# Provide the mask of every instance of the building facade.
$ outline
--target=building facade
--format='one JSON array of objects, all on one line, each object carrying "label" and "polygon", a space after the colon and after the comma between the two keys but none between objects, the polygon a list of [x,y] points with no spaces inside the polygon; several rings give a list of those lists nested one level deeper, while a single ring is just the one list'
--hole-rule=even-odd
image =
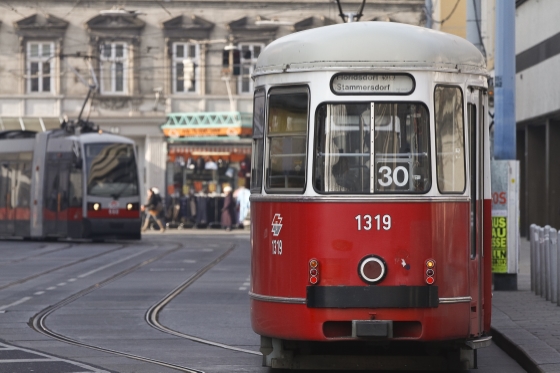
[{"label": "building facade", "polygon": [[[223,155],[226,161],[236,165],[235,175],[250,152],[250,134],[253,94],[252,69],[261,50],[274,39],[293,32],[341,22],[337,5],[332,1],[263,1],[251,0],[235,1],[191,0],[79,1],[71,0],[20,1],[1,4],[0,21],[0,129],[22,129],[42,131],[57,127],[63,118],[76,119],[82,110],[82,117],[95,122],[102,130],[126,136],[134,140],[137,146],[144,190],[155,185],[163,192],[182,193],[186,191],[179,183],[175,168],[188,167],[194,153],[206,161],[216,161],[215,155]],[[386,20],[422,25],[425,21],[424,0],[376,1],[368,0],[361,21]],[[344,11],[353,12],[359,9],[361,1],[343,2]],[[89,85],[94,88],[92,98],[85,103]]]},{"label": "building facade", "polygon": [[556,229],[560,228],[560,174],[557,169],[560,162],[560,148],[556,141],[560,142],[560,88],[557,84],[560,80],[560,27],[556,15],[560,14],[560,1],[516,0],[516,6],[516,104],[517,140],[517,157],[520,161],[521,184],[520,191],[521,229],[523,236],[528,234],[530,224],[550,225]]}]

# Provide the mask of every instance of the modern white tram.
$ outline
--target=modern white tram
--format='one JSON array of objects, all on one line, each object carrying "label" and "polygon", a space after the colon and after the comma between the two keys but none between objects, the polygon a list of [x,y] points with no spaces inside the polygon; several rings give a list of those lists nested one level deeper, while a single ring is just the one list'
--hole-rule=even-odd
[{"label": "modern white tram", "polygon": [[261,52],[254,73],[255,82],[251,194],[252,250],[251,319],[253,330],[260,335],[264,366],[275,368],[314,369],[420,369],[449,370],[476,367],[476,349],[490,345],[491,295],[491,217],[487,99],[487,74],[484,58],[474,45],[459,37],[419,27],[385,22],[359,22],[323,27],[288,35],[273,42]]},{"label": "modern white tram", "polygon": [[140,239],[140,203],[138,171],[134,142],[124,137],[101,133],[87,125],[82,127],[82,132],[74,131],[74,127],[39,133],[28,131],[10,131],[0,132],[0,237],[19,237],[32,239],[65,238],[87,238],[97,240],[109,238]]}]

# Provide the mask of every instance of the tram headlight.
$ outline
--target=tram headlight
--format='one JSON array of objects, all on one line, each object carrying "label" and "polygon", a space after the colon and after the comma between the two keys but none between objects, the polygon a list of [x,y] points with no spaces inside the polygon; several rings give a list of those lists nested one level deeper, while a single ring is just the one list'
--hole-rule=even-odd
[{"label": "tram headlight", "polygon": [[134,207],[132,203],[128,203],[126,206],[127,210],[129,210],[129,211],[133,209],[133,207]]},{"label": "tram headlight", "polygon": [[319,283],[319,263],[317,259],[311,259],[309,262],[309,282],[311,285],[315,285]]},{"label": "tram headlight", "polygon": [[387,266],[383,258],[376,255],[370,255],[363,258],[360,262],[358,266],[358,273],[363,281],[369,284],[374,284],[379,282],[383,280],[387,273]]},{"label": "tram headlight", "polygon": [[101,210],[101,204],[99,203],[98,203],[91,202],[87,203],[87,210],[90,211],[97,211]]}]

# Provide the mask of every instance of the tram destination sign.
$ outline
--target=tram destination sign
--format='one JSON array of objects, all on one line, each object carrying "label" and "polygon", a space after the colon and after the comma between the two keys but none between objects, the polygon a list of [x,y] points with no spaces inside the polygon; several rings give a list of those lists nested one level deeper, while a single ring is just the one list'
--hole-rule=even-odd
[{"label": "tram destination sign", "polygon": [[394,95],[402,95],[411,94],[415,88],[415,82],[412,76],[405,74],[390,74],[368,73],[341,73],[335,75],[331,81],[331,89],[335,94],[344,95],[381,95],[385,94]]}]

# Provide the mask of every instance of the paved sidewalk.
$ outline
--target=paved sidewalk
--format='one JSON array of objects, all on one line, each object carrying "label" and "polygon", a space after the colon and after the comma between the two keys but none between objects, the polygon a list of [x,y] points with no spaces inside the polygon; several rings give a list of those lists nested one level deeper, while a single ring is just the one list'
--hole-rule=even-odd
[{"label": "paved sidewalk", "polygon": [[528,239],[520,238],[520,255],[518,281],[518,291],[493,291],[492,325],[494,342],[514,358],[530,373],[543,372],[560,372],[560,307],[534,294],[530,289],[530,247]]}]

